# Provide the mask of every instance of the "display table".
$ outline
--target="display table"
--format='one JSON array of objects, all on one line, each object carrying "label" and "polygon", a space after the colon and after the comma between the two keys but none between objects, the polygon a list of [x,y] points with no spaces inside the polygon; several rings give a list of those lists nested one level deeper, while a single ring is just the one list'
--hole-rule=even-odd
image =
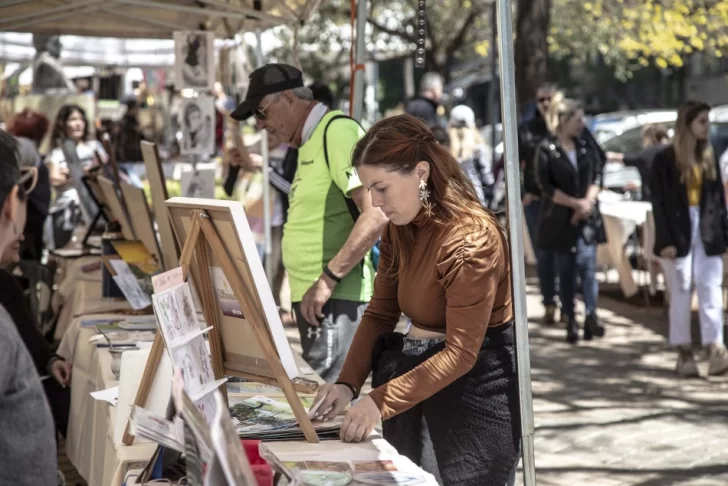
[{"label": "display table", "polygon": [[[94,328],[81,328],[82,321],[100,319],[123,319],[129,315],[109,312],[115,307],[129,308],[125,303],[100,301],[100,281],[94,280],[92,274],[81,277],[79,273],[75,273],[74,295],[64,309],[69,317],[58,353],[73,365],[71,385],[71,406],[66,443],[66,455],[89,485],[121,486],[128,472],[143,468],[154,453],[157,444],[145,442],[136,442],[129,446],[113,443],[117,409],[106,402],[93,399],[90,393],[117,386],[117,381],[111,370],[112,357],[107,348],[97,347],[88,340],[96,334]],[[420,469],[407,459],[396,454],[395,450],[382,438],[359,444],[346,444],[339,441],[330,441],[314,444],[303,442],[287,442],[275,443],[274,448],[293,454],[332,454],[332,460],[359,460],[363,457],[371,457],[375,460],[393,460],[403,470]],[[303,365],[302,357],[294,353],[296,360]],[[76,264],[81,265],[89,262],[79,258]],[[436,485],[434,479],[426,484]]]}]

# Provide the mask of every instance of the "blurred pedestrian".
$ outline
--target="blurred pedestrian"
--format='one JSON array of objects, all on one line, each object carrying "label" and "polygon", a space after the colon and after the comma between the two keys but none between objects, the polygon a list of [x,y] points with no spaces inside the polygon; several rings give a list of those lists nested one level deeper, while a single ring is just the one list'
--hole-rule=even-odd
[{"label": "blurred pedestrian", "polygon": [[639,172],[641,180],[641,200],[646,201],[651,201],[650,183],[651,177],[651,168],[656,155],[664,149],[670,142],[669,136],[667,130],[662,126],[658,124],[648,124],[641,130],[643,150],[635,153],[623,153],[607,152],[607,159],[611,162],[623,163],[626,166],[635,167]]},{"label": "blurred pedestrian", "polygon": [[545,320],[547,324],[554,324],[556,320],[557,300],[557,266],[555,252],[545,249],[537,248],[535,244],[539,215],[541,211],[542,201],[541,188],[537,182],[537,148],[542,141],[550,135],[545,118],[553,96],[558,92],[553,84],[545,84],[537,89],[537,108],[534,116],[520,125],[518,132],[518,142],[521,168],[523,176],[522,199],[527,227],[531,241],[534,242],[534,248],[537,264],[537,271],[542,299],[542,303],[545,309]]},{"label": "blurred pedestrian", "polygon": [[37,182],[33,191],[28,195],[27,216],[21,253],[22,259],[40,261],[42,256],[43,246],[43,234],[46,219],[49,213],[51,197],[51,189],[49,172],[44,162],[45,158],[39,152],[39,148],[48,133],[50,123],[47,117],[41,113],[30,109],[25,109],[13,117],[9,124],[8,131],[18,138],[19,161],[22,167],[36,167],[37,173]]},{"label": "blurred pedestrian", "polygon": [[596,250],[598,244],[607,242],[597,198],[602,186],[603,165],[581,136],[584,130],[584,112],[577,100],[563,99],[551,104],[546,119],[550,135],[539,144],[536,153],[537,172],[536,177],[543,199],[540,213],[535,246],[540,249],[552,251],[557,254],[562,313],[567,318],[567,341],[575,344],[578,340],[578,328],[575,317],[574,300],[576,292],[577,279],[580,278],[586,311],[584,326],[584,340],[603,336],[605,331],[597,316],[598,285],[596,278]]},{"label": "blurred pedestrian", "polygon": [[137,187],[142,187],[142,182],[141,178],[145,173],[145,166],[143,162],[143,157],[140,144],[144,139],[139,123],[138,116],[140,106],[137,98],[132,96],[127,98],[122,102],[126,107],[126,111],[119,123],[119,129],[117,133],[114,146],[116,153],[116,159],[119,165],[119,168],[125,172],[130,182]]},{"label": "blurred pedestrian", "polygon": [[490,158],[490,152],[475,124],[475,115],[472,109],[465,105],[457,105],[450,111],[449,132],[451,147],[451,152],[473,184],[480,199],[485,207],[489,207],[490,200],[492,195],[493,187],[495,181]]},{"label": "blurred pedestrian", "polygon": [[420,81],[419,90],[419,94],[407,101],[405,108],[406,113],[421,119],[427,126],[442,126],[446,125],[442,117],[444,113],[444,109],[441,105],[444,92],[444,80],[437,72],[429,72],[424,74]]},{"label": "blurred pedestrian", "polygon": [[700,376],[692,349],[691,325],[692,281],[697,287],[702,344],[709,352],[709,375],[719,375],[728,371],[728,352],[724,346],[723,283],[723,255],[728,248],[728,215],[721,176],[709,138],[710,126],[709,116],[710,106],[701,102],[688,101],[680,107],[675,127],[675,135],[672,144],[657,154],[652,170],[651,188],[655,231],[654,253],[659,256],[670,294],[669,335],[670,344],[678,348],[677,373],[682,376]]},{"label": "blurred pedestrian", "polygon": [[[81,180],[73,180],[68,162],[62,148],[64,141],[70,140],[74,142],[81,171],[87,171],[93,167],[105,163],[109,159],[101,143],[96,140],[89,140],[89,123],[84,109],[77,104],[69,104],[61,107],[56,118],[51,137],[52,146],[55,147],[46,159],[51,185],[55,194],[53,204],[49,211],[45,235],[47,245],[49,249],[64,247],[70,239],[79,217],[81,202],[77,189],[81,184]],[[92,215],[86,215],[89,223]]]}]

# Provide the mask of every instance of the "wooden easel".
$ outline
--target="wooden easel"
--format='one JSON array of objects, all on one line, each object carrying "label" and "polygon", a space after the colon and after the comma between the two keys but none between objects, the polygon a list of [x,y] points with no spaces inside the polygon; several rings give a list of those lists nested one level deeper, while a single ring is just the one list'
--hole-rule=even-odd
[{"label": "wooden easel", "polygon": [[[318,443],[319,439],[311,421],[297,394],[297,390],[312,393],[316,388],[303,384],[294,384],[284,370],[267,327],[265,318],[227,253],[218,234],[205,211],[197,209],[190,212],[192,226],[181,251],[180,262],[184,280],[188,277],[194,253],[197,267],[196,277],[205,319],[208,326],[212,327],[209,337],[212,364],[214,375],[216,380],[228,375],[276,386],[281,388],[307,440],[312,443]],[[209,270],[208,243],[215,254],[235,296],[244,311],[247,320],[252,326],[259,345],[272,369],[274,377],[245,373],[225,367],[224,352],[220,337],[218,315],[213,309],[219,305],[215,296]],[[134,404],[141,407],[145,406],[165,346],[161,331],[157,331]],[[122,442],[126,445],[130,445],[134,439],[128,423]],[[227,400],[226,391],[223,386],[222,391]]]}]

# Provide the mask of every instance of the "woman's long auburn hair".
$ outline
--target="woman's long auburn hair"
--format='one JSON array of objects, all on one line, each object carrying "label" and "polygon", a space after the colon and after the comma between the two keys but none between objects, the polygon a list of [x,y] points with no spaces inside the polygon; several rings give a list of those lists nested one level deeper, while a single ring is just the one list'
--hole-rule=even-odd
[{"label": "woman's long auburn hair", "polygon": [[[363,166],[370,166],[411,175],[419,162],[426,161],[431,166],[427,183],[429,194],[429,200],[434,206],[432,220],[436,225],[469,225],[477,229],[482,229],[488,221],[501,230],[493,213],[483,207],[469,179],[462,170],[460,165],[447,148],[437,143],[432,132],[420,119],[406,114],[383,119],[376,123],[355,146],[352,156],[352,165],[356,168]],[[414,246],[414,230],[411,225],[396,226],[390,224],[390,236],[392,247],[392,268],[395,269],[409,260],[411,250]]]},{"label": "woman's long auburn hair", "polygon": [[710,140],[697,140],[690,128],[691,123],[703,112],[709,112],[711,108],[707,103],[692,101],[688,101],[679,107],[675,128],[675,134],[673,140],[673,146],[676,158],[676,163],[681,175],[680,178],[683,183],[689,183],[693,176],[692,169],[695,165],[700,166],[707,180],[716,180],[717,174],[714,154]]}]

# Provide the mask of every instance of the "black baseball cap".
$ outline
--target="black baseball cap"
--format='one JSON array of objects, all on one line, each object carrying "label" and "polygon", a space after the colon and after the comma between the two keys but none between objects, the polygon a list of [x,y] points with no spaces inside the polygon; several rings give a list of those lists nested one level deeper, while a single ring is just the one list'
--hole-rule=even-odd
[{"label": "black baseball cap", "polygon": [[267,95],[301,87],[304,86],[302,72],[294,67],[286,64],[268,64],[259,68],[252,72],[249,78],[250,81],[247,93],[244,101],[231,113],[231,117],[237,120],[242,121],[250,118],[261,100]]}]

